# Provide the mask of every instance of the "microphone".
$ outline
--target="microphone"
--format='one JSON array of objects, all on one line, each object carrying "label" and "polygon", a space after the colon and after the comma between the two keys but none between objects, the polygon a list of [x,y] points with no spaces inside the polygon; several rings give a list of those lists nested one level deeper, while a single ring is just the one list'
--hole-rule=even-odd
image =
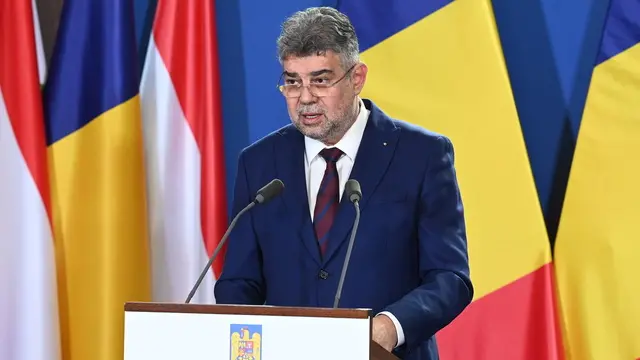
[{"label": "microphone", "polygon": [[284,185],[282,181],[278,179],[274,179],[266,185],[257,191],[254,202],[257,204],[262,204],[267,202],[279,195],[284,189]]},{"label": "microphone", "polygon": [[336,293],[333,307],[337,309],[339,302],[348,266],[359,222],[360,214],[359,201],[361,200],[362,194],[361,188],[359,182],[354,179],[349,179],[345,186],[345,195],[354,205],[356,214],[348,245],[347,251],[343,265],[342,271],[339,280],[338,288]]},{"label": "microphone", "polygon": [[219,252],[225,243],[231,231],[235,226],[238,219],[245,213],[256,205],[266,203],[280,194],[284,189],[284,185],[282,181],[278,179],[274,179],[257,191],[256,195],[253,201],[240,211],[233,219],[222,238],[200,275],[189,294],[185,302],[187,304],[190,302],[207,273],[212,264],[218,255]]}]

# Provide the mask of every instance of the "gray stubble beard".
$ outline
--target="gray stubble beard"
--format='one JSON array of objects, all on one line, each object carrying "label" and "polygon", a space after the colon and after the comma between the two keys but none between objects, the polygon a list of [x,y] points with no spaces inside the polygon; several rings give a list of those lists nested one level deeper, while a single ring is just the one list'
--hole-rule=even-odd
[{"label": "gray stubble beard", "polygon": [[[329,143],[337,143],[355,122],[358,115],[358,103],[356,102],[355,106],[349,111],[343,111],[340,115],[341,118],[333,121],[327,118],[327,122],[323,126],[322,131],[319,133],[307,130],[298,117],[297,121],[293,121],[294,126],[304,135],[308,137],[322,142],[326,144]],[[345,120],[350,117],[349,121]]]}]

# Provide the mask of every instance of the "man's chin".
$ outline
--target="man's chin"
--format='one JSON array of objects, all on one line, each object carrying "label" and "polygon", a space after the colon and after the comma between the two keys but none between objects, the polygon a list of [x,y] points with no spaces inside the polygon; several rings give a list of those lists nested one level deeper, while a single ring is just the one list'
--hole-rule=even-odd
[{"label": "man's chin", "polygon": [[303,134],[308,137],[315,140],[322,141],[326,139],[326,135],[324,132],[316,131],[310,131],[306,130],[308,131],[303,131]]},{"label": "man's chin", "polygon": [[320,141],[323,141],[326,137],[327,136],[326,131],[318,127],[310,127],[300,124],[296,126],[303,135],[312,139]]}]

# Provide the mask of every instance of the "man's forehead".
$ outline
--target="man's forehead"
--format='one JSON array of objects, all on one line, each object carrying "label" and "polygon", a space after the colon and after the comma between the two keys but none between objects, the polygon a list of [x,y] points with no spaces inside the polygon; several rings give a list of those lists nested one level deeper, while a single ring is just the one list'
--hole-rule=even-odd
[{"label": "man's forehead", "polygon": [[334,72],[339,68],[340,62],[339,57],[334,54],[327,54],[323,55],[315,55],[300,57],[290,56],[283,61],[283,69],[285,73],[300,75],[310,75],[317,74],[321,72],[325,73],[328,72]]}]

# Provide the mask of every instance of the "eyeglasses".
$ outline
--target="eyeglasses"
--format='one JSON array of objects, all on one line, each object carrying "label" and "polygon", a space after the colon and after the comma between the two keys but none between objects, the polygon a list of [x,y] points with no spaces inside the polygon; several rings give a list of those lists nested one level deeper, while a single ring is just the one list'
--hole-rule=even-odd
[{"label": "eyeglasses", "polygon": [[317,76],[312,78],[309,84],[304,85],[302,79],[296,78],[288,78],[284,79],[285,74],[284,71],[281,75],[277,86],[281,93],[287,98],[296,98],[301,96],[303,87],[308,87],[310,93],[316,97],[325,97],[330,95],[333,86],[334,86],[344,79],[354,69],[357,64],[353,64],[338,80],[331,82],[323,76]]}]

